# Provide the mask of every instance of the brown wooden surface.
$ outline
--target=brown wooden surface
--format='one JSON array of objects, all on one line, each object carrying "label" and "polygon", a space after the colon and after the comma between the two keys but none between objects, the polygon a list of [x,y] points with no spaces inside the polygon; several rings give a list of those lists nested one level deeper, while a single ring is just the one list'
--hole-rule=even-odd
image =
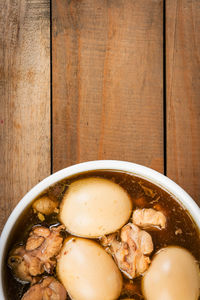
[{"label": "brown wooden surface", "polygon": [[49,42],[49,3],[45,0],[36,2],[27,0],[17,1],[1,0],[0,3],[0,110],[0,229],[3,226],[8,216],[21,197],[32,187],[42,179],[50,174],[50,83],[49,67],[50,63]]},{"label": "brown wooden surface", "polygon": [[[165,173],[189,192],[200,205],[200,133],[200,57],[199,53],[200,35],[200,1],[196,0],[73,0],[52,0],[52,25],[50,29],[50,0],[1,0],[0,5],[0,172],[0,229],[2,228],[10,212],[23,195],[34,185],[52,172],[81,161],[97,159],[118,159],[131,161],[151,167]],[[163,49],[163,2],[165,5],[166,48]],[[166,81],[163,75],[163,60],[166,51]],[[50,45],[50,32],[52,28],[52,49]],[[167,93],[163,96],[163,83]],[[52,83],[50,76],[52,62]],[[52,86],[52,99],[49,98]]]},{"label": "brown wooden surface", "polygon": [[167,175],[179,184],[200,204],[200,49],[200,0],[168,0],[166,7],[166,31],[167,87]]},{"label": "brown wooden surface", "polygon": [[78,162],[97,159],[118,159],[131,161],[149,166],[163,172],[163,97],[162,93],[163,75],[163,46],[162,36],[163,30],[162,1],[142,0],[138,1],[126,0],[101,1],[97,0],[69,1],[59,1],[52,1],[53,25],[53,167],[54,171]]}]

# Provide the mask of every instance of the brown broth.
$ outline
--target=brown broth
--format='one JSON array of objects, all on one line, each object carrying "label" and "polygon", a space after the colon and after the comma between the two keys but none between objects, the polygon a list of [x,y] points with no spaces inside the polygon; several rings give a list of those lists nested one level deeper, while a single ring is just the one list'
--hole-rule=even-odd
[{"label": "brown broth", "polygon": [[[200,237],[198,229],[188,212],[164,190],[157,186],[147,181],[127,173],[109,171],[105,170],[103,171],[94,171],[81,174],[64,180],[51,187],[42,194],[47,194],[56,199],[61,200],[64,192],[66,191],[71,182],[81,178],[96,177],[107,178],[121,185],[130,194],[133,204],[133,209],[138,208],[153,208],[163,211],[167,218],[167,225],[165,230],[151,230],[145,229],[151,234],[154,245],[154,250],[151,256],[152,257],[157,250],[169,245],[175,245],[183,247],[189,250],[200,264]],[[39,224],[48,227],[59,223],[58,217],[55,213],[45,218],[45,221],[40,221],[30,205],[23,213],[14,227],[9,239],[7,247],[7,255],[12,248],[17,245],[24,244],[32,227]],[[3,277],[7,300],[12,300],[14,295],[14,300],[20,300],[25,292],[29,287],[29,284],[22,284],[14,278],[12,272],[8,267],[5,260],[5,264]],[[141,277],[131,280],[124,277],[124,288],[119,299],[122,299],[126,297],[134,297],[135,300],[142,300],[144,299],[141,292]]]}]

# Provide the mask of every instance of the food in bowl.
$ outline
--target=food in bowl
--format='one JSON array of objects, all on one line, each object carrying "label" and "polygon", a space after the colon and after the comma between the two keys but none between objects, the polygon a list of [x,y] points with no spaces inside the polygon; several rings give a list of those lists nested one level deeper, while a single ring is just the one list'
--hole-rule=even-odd
[{"label": "food in bowl", "polygon": [[119,229],[127,222],[130,217],[132,209],[132,204],[129,194],[121,186],[108,179],[91,177],[89,178],[79,179],[70,184],[70,185],[63,197],[60,208],[60,221],[65,225],[68,232],[75,235],[84,237],[97,238],[106,234],[117,231]]},{"label": "food in bowl", "polygon": [[57,265],[57,274],[72,299],[92,300],[95,299],[118,299],[122,289],[122,276],[116,264],[109,254],[97,243],[91,240],[77,237],[72,237],[66,241],[61,252]]},{"label": "food in bowl", "polygon": [[[38,196],[24,212],[19,219],[12,232],[8,245],[6,266],[4,271],[6,299],[13,299],[14,294],[16,300],[47,299],[53,300],[55,295],[58,300],[72,299],[79,300],[109,300],[113,299],[155,300],[162,299],[161,288],[163,283],[166,290],[166,300],[199,300],[199,279],[200,245],[199,230],[187,210],[167,192],[152,183],[128,173],[115,171],[100,170],[87,172],[65,179],[48,188],[45,192]],[[169,283],[165,284],[166,266],[172,265],[172,271],[175,277]],[[193,279],[194,286],[187,279],[188,274],[183,270],[186,264]],[[183,283],[188,292],[183,299],[181,290]],[[180,250],[183,258],[180,262],[174,258]],[[183,280],[179,281],[177,268],[182,269]],[[165,257],[165,253],[170,253],[173,248],[173,255]],[[180,287],[175,295],[173,289],[177,289],[177,281]],[[159,274],[158,282],[154,277],[155,272]],[[155,290],[154,294],[149,293],[149,285],[151,291]],[[175,267],[173,261],[178,261]]]},{"label": "food in bowl", "polygon": [[[149,300],[170,299],[198,299],[199,291],[199,271],[198,266],[195,261],[192,255],[186,250],[182,248],[172,246],[162,249],[156,254],[154,258],[150,267],[146,273],[144,277],[143,284],[143,288],[144,294]],[[153,289],[152,286],[159,286],[159,289]]]}]

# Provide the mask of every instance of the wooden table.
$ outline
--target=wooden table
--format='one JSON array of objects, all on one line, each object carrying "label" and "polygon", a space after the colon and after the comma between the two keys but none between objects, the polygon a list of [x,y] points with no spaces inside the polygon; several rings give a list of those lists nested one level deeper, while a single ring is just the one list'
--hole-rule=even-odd
[{"label": "wooden table", "polygon": [[100,159],[113,159],[126,160],[145,165],[167,175],[183,187],[200,205],[200,50],[200,0],[51,0],[2,0],[0,4],[0,180],[0,227],[2,228],[8,216],[23,195],[33,186],[51,173],[70,165],[84,161]]}]

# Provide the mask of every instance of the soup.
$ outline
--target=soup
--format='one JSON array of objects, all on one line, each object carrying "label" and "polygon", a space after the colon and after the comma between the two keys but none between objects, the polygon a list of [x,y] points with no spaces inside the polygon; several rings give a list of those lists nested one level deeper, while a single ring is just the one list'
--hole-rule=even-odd
[{"label": "soup", "polygon": [[[111,272],[114,279],[113,285],[122,279],[122,287],[113,294],[109,291],[114,299],[127,299],[144,300],[143,278],[149,267],[155,254],[161,249],[171,246],[177,246],[188,250],[199,265],[200,261],[200,243],[199,232],[189,213],[168,193],[150,182],[127,173],[109,171],[105,170],[88,172],[61,181],[52,186],[36,199],[23,213],[12,231],[8,244],[8,251],[4,277],[4,282],[7,300],[13,299],[14,294],[16,300],[20,300],[26,292],[32,286],[41,284],[41,280],[51,280],[55,279],[63,283],[68,293],[64,298],[71,299],[69,295],[80,299],[84,299],[81,293],[84,287],[80,278],[80,288],[76,284],[76,290],[68,291],[68,284],[60,272],[64,260],[59,257],[70,249],[71,253],[77,253],[77,249],[66,241],[74,241],[76,245],[81,245],[83,251],[91,251],[91,260],[94,252],[94,266],[96,262],[97,244],[103,249],[102,255],[111,267],[105,272]],[[36,257],[36,249],[40,249],[42,243],[49,243],[44,234],[60,241],[58,249],[41,265],[38,272],[19,278],[19,260],[31,253],[31,257]],[[93,200],[83,203],[87,207],[82,207],[83,201],[82,199],[73,206],[79,196],[74,197],[74,190],[79,189],[79,183],[84,187],[88,184],[104,184],[99,189],[99,194],[103,193],[104,186],[107,195],[111,192],[110,197],[104,202],[98,200],[97,205],[92,208]],[[86,227],[83,222],[86,213],[89,220]],[[83,216],[76,217],[77,211],[83,211]],[[133,267],[131,256],[138,260]],[[45,232],[41,235],[37,233],[42,227]],[[105,214],[105,226],[100,226]],[[130,234],[136,236],[133,241],[129,239]],[[96,278],[106,277],[103,272]],[[112,188],[112,184],[118,185],[117,190]],[[141,247],[141,238],[146,244]],[[30,241],[39,244],[33,247]],[[95,209],[98,209],[98,214],[94,217]],[[139,251],[136,257],[134,247]],[[114,205],[118,205],[116,211],[114,209]],[[47,290],[44,285],[42,292]],[[120,210],[119,217],[116,213]],[[74,286],[72,281],[69,286]],[[92,212],[88,217],[88,211]],[[48,289],[51,283],[47,283]],[[114,196],[115,201],[111,201]],[[145,247],[145,251],[140,249]],[[117,265],[117,270],[113,271]],[[65,219],[66,213],[68,217]]]}]

